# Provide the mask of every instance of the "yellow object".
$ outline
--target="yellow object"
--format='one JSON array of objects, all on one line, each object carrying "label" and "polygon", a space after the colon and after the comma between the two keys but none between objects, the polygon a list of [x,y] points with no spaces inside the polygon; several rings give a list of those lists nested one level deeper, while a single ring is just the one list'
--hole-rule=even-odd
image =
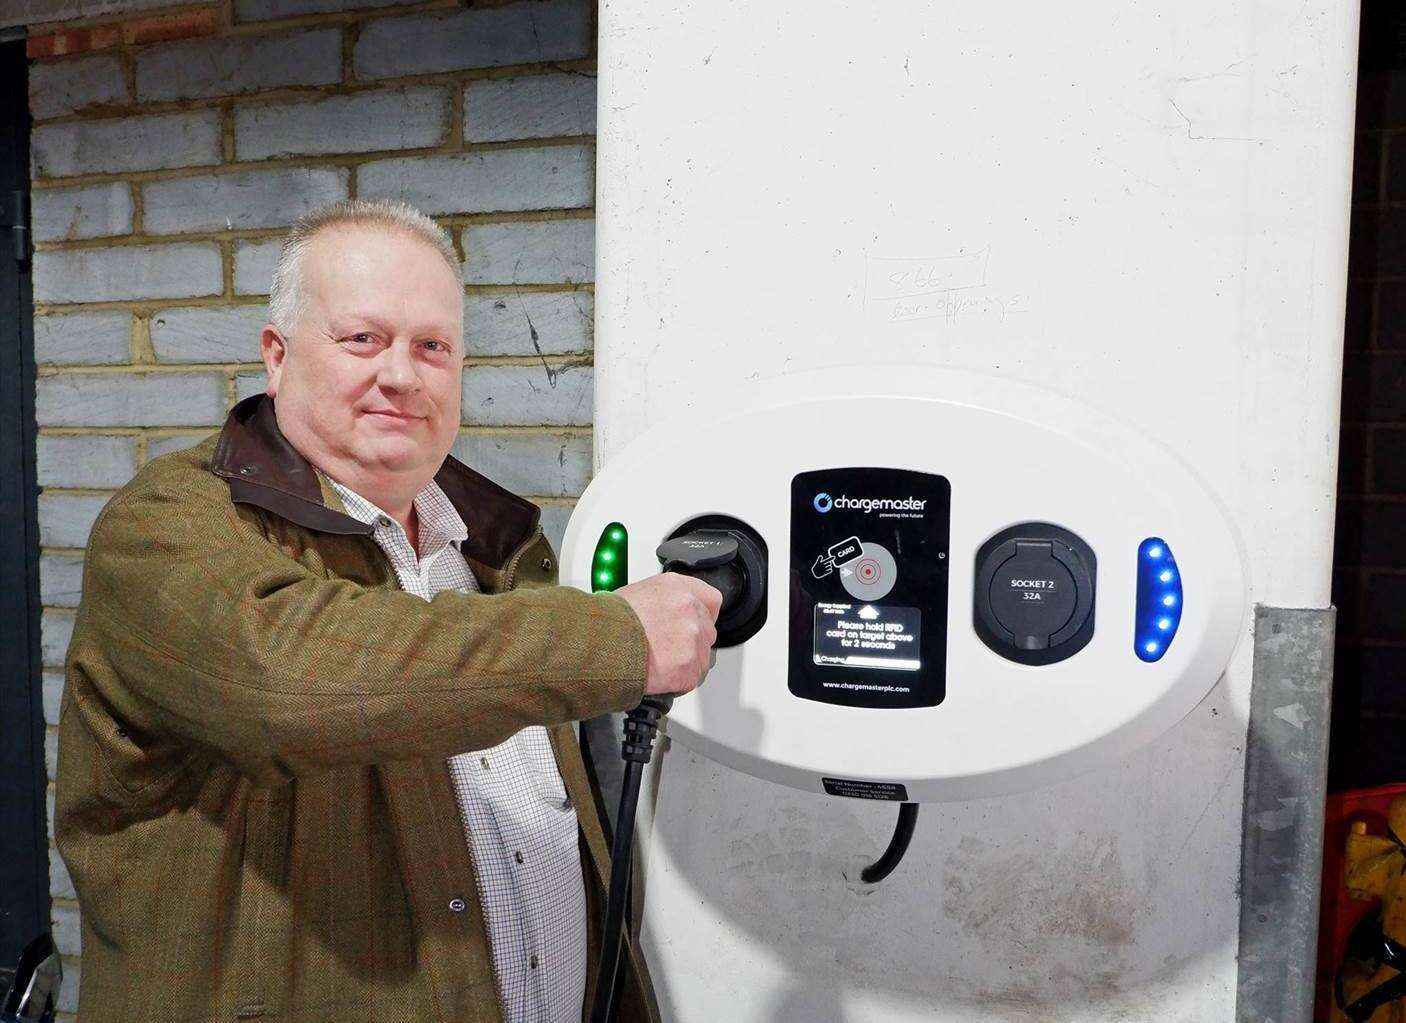
[{"label": "yellow object", "polygon": [[[1346,886],[1350,897],[1361,900],[1381,899],[1383,933],[1389,938],[1406,946],[1406,848],[1392,835],[1371,835],[1364,821],[1353,822],[1346,844]],[[1384,963],[1373,970],[1357,960],[1347,960],[1342,969],[1344,997],[1349,1004],[1402,972]],[[1406,1023],[1406,1000],[1396,1000],[1379,1007],[1370,1018],[1369,1023]],[[1393,800],[1388,812],[1388,823],[1394,836],[1406,836],[1406,797]],[[1335,1005],[1332,1018],[1335,1023],[1350,1023],[1349,1017]]]}]

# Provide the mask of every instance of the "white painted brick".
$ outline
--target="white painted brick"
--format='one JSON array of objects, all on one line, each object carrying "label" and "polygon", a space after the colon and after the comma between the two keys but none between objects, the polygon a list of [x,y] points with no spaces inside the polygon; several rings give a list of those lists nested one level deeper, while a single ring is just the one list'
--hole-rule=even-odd
[{"label": "white painted brick", "polygon": [[224,376],[218,373],[140,374],[105,375],[73,374],[44,377],[37,382],[36,399],[37,422],[42,426],[197,426],[218,424],[224,417]]},{"label": "white painted brick", "polygon": [[236,19],[242,22],[274,19],[299,15],[342,12],[349,9],[380,8],[419,3],[423,0],[235,0]]},{"label": "white painted brick", "polygon": [[236,400],[239,401],[251,396],[265,393],[267,382],[266,374],[262,371],[252,371],[238,374],[236,378]]},{"label": "white painted brick", "polygon": [[396,158],[368,163],[358,170],[359,194],[364,197],[386,197],[402,199],[429,214],[582,208],[592,206],[594,195],[594,160],[591,148],[583,145],[486,151],[444,156]]},{"label": "white painted brick", "polygon": [[589,55],[591,43],[590,6],[582,0],[534,0],[522,3],[446,14],[379,19],[366,24],[358,38],[353,57],[356,77],[370,79],[471,68],[574,59]]},{"label": "white painted brick", "polygon": [[596,80],[592,74],[548,74],[506,79],[490,79],[470,83],[465,87],[463,134],[468,143],[595,134]]},{"label": "white painted brick", "polygon": [[553,363],[549,368],[542,365],[486,366],[471,366],[464,373],[462,412],[464,423],[476,425],[591,425],[593,409],[593,369],[589,366],[563,366]]},{"label": "white painted brick", "polygon": [[62,667],[75,622],[75,612],[67,610],[46,609],[41,613],[41,643],[42,663],[48,667]]},{"label": "white painted brick", "polygon": [[53,940],[60,953],[66,956],[81,956],[81,921],[77,906],[54,904],[51,913]]},{"label": "white painted brick", "polygon": [[[50,894],[57,898],[76,899],[76,893],[71,876],[62,858],[54,848],[49,848],[50,877]],[[63,989],[67,989],[72,984],[76,990],[77,984],[77,975],[65,964],[64,968]],[[71,1002],[76,1008],[76,996]],[[60,1005],[64,1004],[61,997]]]},{"label": "white painted brick", "polygon": [[214,244],[179,244],[41,251],[34,255],[34,289],[36,303],[55,303],[198,297],[220,294],[223,289],[223,273],[219,248]]},{"label": "white painted brick", "polygon": [[147,461],[161,456],[193,447],[208,438],[208,433],[200,434],[179,434],[149,439],[147,445]]},{"label": "white painted brick", "polygon": [[93,524],[108,499],[108,495],[88,495],[43,493],[38,496],[38,507],[40,542],[42,546],[84,548]]},{"label": "white painted brick", "polygon": [[267,241],[244,241],[236,243],[234,251],[234,292],[240,295],[268,295],[272,276],[283,242],[281,238]]},{"label": "white painted brick", "polygon": [[32,137],[33,165],[37,177],[59,177],[89,173],[123,172],[212,165],[221,161],[219,113],[213,109],[134,117],[114,118],[47,125],[36,128]]},{"label": "white painted brick", "polygon": [[29,75],[29,104],[31,115],[38,119],[72,113],[107,104],[127,103],[130,99],[120,60],[115,55],[104,54],[80,59],[66,59],[31,64]]},{"label": "white painted brick", "polygon": [[471,225],[465,229],[464,238],[466,283],[484,284],[584,283],[594,281],[594,245],[595,225],[593,220],[557,220],[553,221]]},{"label": "white painted brick", "polygon": [[123,310],[97,312],[52,314],[34,317],[34,328],[36,361],[40,364],[123,364],[129,362],[131,349],[131,315]]},{"label": "white painted brick", "polygon": [[42,673],[42,699],[45,723],[49,725],[58,725],[65,682],[65,678],[63,673],[59,671],[47,671]]},{"label": "white painted brick", "polygon": [[298,32],[231,36],[150,47],[136,53],[137,97],[141,102],[222,96],[278,87],[325,85],[341,80],[341,32],[334,28],[321,28]]},{"label": "white painted brick", "polygon": [[46,786],[46,800],[47,832],[49,839],[52,840],[54,836],[54,822],[56,790],[52,781]]},{"label": "white painted brick", "polygon": [[456,441],[452,453],[463,462],[507,489],[518,494],[555,497],[580,495],[589,479],[591,470],[591,442],[589,437],[573,437],[547,433],[532,434],[465,434]]},{"label": "white painted brick", "polygon": [[56,778],[57,773],[58,741],[56,729],[46,727],[44,744],[47,778]]},{"label": "white painted brick", "polygon": [[466,348],[469,355],[548,355],[589,352],[592,347],[593,314],[592,295],[583,292],[471,295],[466,298],[464,310]]},{"label": "white painted brick", "polygon": [[150,322],[150,338],[159,363],[214,363],[259,361],[260,333],[266,321],[266,309],[262,306],[167,308],[154,314]]},{"label": "white painted brick", "polygon": [[571,514],[575,507],[573,503],[568,505],[554,504],[547,504],[542,506],[541,524],[546,537],[555,551],[561,552],[564,535]]},{"label": "white painted brick", "polygon": [[421,148],[438,145],[447,138],[449,126],[449,93],[443,88],[416,88],[372,92],[279,104],[242,106],[235,113],[236,154],[239,160],[256,160],[282,156],[350,153]]},{"label": "white painted brick", "polygon": [[134,208],[130,186],[121,181],[74,188],[37,190],[32,194],[31,221],[34,240],[43,242],[128,234],[132,231]]},{"label": "white painted brick", "polygon": [[44,605],[63,607],[76,607],[81,597],[83,560],[82,555],[46,553],[40,557],[40,580],[41,600]]},{"label": "white painted brick", "polygon": [[41,435],[37,441],[37,476],[39,485],[46,487],[115,488],[124,485],[136,471],[136,438],[131,436],[101,436],[89,435],[63,436]]},{"label": "white painted brick", "polygon": [[292,168],[276,170],[263,170],[152,182],[142,186],[144,228],[151,234],[260,228],[286,225],[313,208],[348,197],[348,170],[337,168]]}]

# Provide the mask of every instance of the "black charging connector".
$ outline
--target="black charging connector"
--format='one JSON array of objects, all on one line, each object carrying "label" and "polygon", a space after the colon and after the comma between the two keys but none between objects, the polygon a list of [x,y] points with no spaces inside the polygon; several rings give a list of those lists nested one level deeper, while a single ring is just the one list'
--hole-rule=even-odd
[{"label": "black charging connector", "polygon": [[[753,635],[765,621],[766,547],[754,530],[735,520],[712,520],[727,523],[722,527],[680,529],[655,551],[663,571],[690,575],[716,587],[723,596],[718,619],[718,646],[734,645]],[[621,751],[625,766],[612,846],[611,878],[594,997],[588,1023],[609,1023],[613,1019],[615,992],[631,876],[634,827],[644,767],[650,762],[658,729],[672,706],[673,695],[647,696],[644,701],[626,715]]]},{"label": "black charging connector", "polygon": [[[722,594],[715,647],[738,645],[756,633],[766,621],[766,544],[754,530],[737,520],[721,516],[707,516],[687,522],[655,550],[662,571],[691,575],[715,587]],[[624,770],[612,844],[610,882],[597,976],[589,1023],[611,1023],[614,1017],[615,994],[631,878],[634,827],[644,768],[650,762],[659,727],[673,705],[673,695],[648,696],[626,716],[621,747]],[[902,803],[893,837],[881,858],[860,873],[865,883],[876,883],[887,877],[903,858],[914,832],[918,809],[915,803]]]}]

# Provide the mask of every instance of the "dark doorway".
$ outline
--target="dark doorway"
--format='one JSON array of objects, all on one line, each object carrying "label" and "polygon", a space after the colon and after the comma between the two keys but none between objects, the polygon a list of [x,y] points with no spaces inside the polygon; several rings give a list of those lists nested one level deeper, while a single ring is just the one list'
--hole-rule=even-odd
[{"label": "dark doorway", "polygon": [[1406,620],[1400,599],[1406,592],[1406,319],[1406,59],[1406,8],[1396,0],[1366,0],[1362,5],[1344,369],[1336,549],[1334,559],[1334,604],[1339,608],[1329,786],[1338,791],[1406,781],[1406,745],[1400,741],[1406,724]]},{"label": "dark doorway", "polygon": [[48,868],[40,652],[39,548],[35,446],[33,319],[28,230],[29,150],[27,63],[23,38],[0,42],[0,990],[7,985],[22,946],[49,927]]}]

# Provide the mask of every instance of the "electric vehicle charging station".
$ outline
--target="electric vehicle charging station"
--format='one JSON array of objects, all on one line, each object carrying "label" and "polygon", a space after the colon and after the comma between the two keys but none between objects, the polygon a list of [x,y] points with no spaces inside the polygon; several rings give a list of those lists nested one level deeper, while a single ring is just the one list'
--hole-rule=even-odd
[{"label": "electric vehicle charging station", "polygon": [[701,524],[753,531],[766,552],[763,625],[745,639],[723,637],[707,685],[672,708],[669,735],[734,769],[812,792],[903,801],[964,799],[1039,787],[1154,739],[1193,708],[1221,675],[1242,632],[1246,604],[1239,542],[1213,498],[1172,452],[1076,403],[1007,381],[909,366],[796,374],[773,386],[738,389],[735,402],[753,406],[725,417],[680,416],[647,432],[606,466],[584,494],[570,523],[561,558],[568,583],[592,589],[598,541],[622,525],[629,541],[628,563],[651,572],[658,543]]},{"label": "electric vehicle charging station", "polygon": [[[766,618],[749,638],[722,649],[704,687],[674,705],[640,805],[636,874],[643,943],[665,1020],[854,1023],[1236,1020],[1243,844],[1250,828],[1288,828],[1314,797],[1310,779],[1273,813],[1242,819],[1255,640],[1251,607],[1326,608],[1329,588],[1356,35],[1353,5],[1286,11],[1270,1],[998,6],[689,5],[603,0],[600,10],[595,426],[597,477],[575,510],[561,555],[563,581],[589,588],[601,532],[623,526],[631,580],[657,570],[656,548],[682,529],[743,523],[766,547]],[[928,802],[903,863],[878,886],[857,880],[892,831],[895,799]],[[1303,728],[1289,704],[1269,715],[1272,727]],[[1179,612],[1160,639],[1167,595]]]}]

